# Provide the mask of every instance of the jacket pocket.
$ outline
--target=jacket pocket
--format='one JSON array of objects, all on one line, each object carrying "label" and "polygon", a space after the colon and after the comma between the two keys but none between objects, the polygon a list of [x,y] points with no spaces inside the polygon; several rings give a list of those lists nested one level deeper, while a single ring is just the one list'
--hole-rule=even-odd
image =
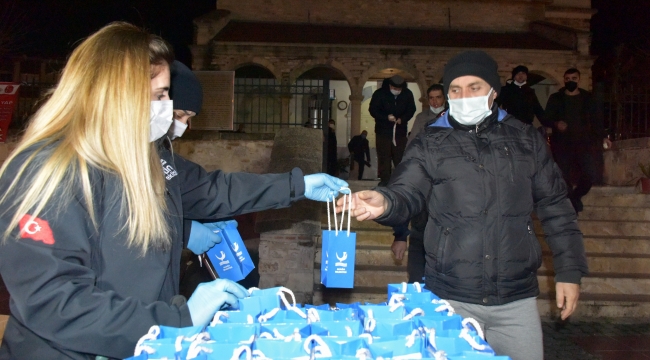
[{"label": "jacket pocket", "polygon": [[447,227],[438,227],[439,240],[438,244],[438,248],[436,252],[437,256],[436,271],[442,274],[445,274],[447,269],[445,255],[449,237],[451,232],[451,228]]},{"label": "jacket pocket", "polygon": [[531,271],[536,272],[542,264],[542,251],[541,246],[535,234],[533,225],[532,220],[528,220],[527,225],[527,238],[528,238],[532,248],[532,252],[531,257],[535,258],[535,266]]},{"label": "jacket pocket", "polygon": [[502,152],[508,164],[509,175],[509,179],[510,183],[514,183],[515,181],[515,170],[514,161],[511,149],[506,145],[503,145]]}]

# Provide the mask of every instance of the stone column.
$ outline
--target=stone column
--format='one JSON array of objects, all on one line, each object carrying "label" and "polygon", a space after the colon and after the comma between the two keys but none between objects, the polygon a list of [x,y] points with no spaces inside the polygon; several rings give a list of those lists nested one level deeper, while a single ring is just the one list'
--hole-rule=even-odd
[{"label": "stone column", "polygon": [[293,96],[289,94],[285,94],[280,96],[281,102],[281,126],[283,127],[287,127],[289,126],[290,118],[290,106],[291,100]]},{"label": "stone column", "polygon": [[[260,288],[284,286],[294,291],[298,303],[313,303],[314,266],[316,238],[321,232],[320,220],[321,204],[308,200],[295,202],[290,208],[264,211],[258,214],[256,222],[256,232],[260,234],[259,260]],[[321,130],[298,127],[280,129],[276,135],[271,155],[269,172],[274,173],[287,172],[297,166],[306,174],[321,172],[323,135]]]},{"label": "stone column", "polygon": [[350,103],[351,109],[351,132],[350,136],[352,137],[361,134],[361,128],[360,124],[361,120],[361,103],[364,99],[363,94],[359,93],[357,94],[353,94],[349,96]]}]

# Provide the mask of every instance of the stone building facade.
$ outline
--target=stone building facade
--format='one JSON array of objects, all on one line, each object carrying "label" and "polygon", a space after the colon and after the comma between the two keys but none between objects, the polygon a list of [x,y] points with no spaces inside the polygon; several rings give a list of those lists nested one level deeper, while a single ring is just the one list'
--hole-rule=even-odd
[{"label": "stone building facade", "polygon": [[[521,64],[528,66],[531,72],[543,76],[550,84],[563,84],[562,75],[567,68],[576,67],[582,71],[581,87],[590,88],[593,57],[589,55],[589,21],[593,13],[590,0],[410,0],[388,1],[364,0],[332,0],[328,1],[296,0],[265,2],[250,0],[218,0],[216,11],[195,19],[196,37],[192,49],[194,70],[236,70],[249,65],[261,66],[283,83],[293,83],[308,71],[318,68],[334,69],[349,85],[350,133],[354,135],[360,132],[364,83],[386,76],[385,69],[395,69],[416,84],[423,95],[429,85],[440,80],[446,60],[467,49],[483,49],[496,59],[503,82],[510,78],[511,68]],[[425,96],[418,99],[425,104]]]}]

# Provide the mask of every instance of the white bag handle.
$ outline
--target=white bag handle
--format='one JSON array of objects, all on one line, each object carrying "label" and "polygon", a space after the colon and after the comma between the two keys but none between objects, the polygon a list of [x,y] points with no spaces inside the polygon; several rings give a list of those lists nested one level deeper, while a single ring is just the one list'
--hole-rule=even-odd
[{"label": "white bag handle", "polygon": [[[332,199],[332,203],[334,219],[334,225],[335,233],[338,237],[338,232],[342,231],[345,218],[346,202],[346,198],[347,196],[348,212],[348,217],[347,236],[349,237],[350,233],[351,213],[350,209],[351,204],[352,195],[350,191],[350,194],[343,194],[343,203],[341,219],[341,225],[339,229],[338,224],[336,210],[336,199],[334,196]],[[329,205],[329,198],[327,202],[328,224],[328,230],[332,231],[331,230],[331,223]],[[347,187],[343,187],[338,191],[347,190],[351,190]]]}]

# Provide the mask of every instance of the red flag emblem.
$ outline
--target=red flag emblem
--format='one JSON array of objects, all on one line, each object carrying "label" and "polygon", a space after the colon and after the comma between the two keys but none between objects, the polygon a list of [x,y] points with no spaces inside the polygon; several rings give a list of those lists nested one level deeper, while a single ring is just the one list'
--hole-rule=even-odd
[{"label": "red flag emblem", "polygon": [[29,238],[35,241],[41,241],[46,244],[53,245],[55,242],[53,234],[48,222],[42,219],[26,214],[21,219],[19,222],[21,238]]}]

